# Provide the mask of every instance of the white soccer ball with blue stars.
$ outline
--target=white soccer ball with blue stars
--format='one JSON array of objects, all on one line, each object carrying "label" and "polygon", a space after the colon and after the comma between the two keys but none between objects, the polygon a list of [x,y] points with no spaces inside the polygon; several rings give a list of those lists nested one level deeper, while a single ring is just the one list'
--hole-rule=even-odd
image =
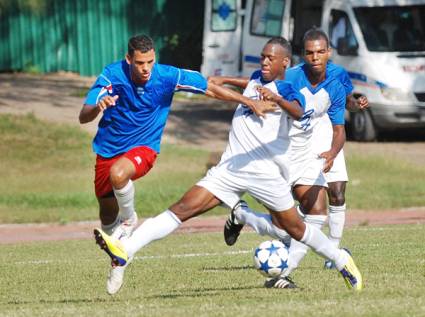
[{"label": "white soccer ball with blue stars", "polygon": [[263,275],[267,277],[275,277],[281,274],[288,266],[287,261],[288,261],[289,251],[287,247],[279,240],[273,240],[271,241],[265,241],[260,244],[256,249],[254,253],[254,263],[257,270]]}]

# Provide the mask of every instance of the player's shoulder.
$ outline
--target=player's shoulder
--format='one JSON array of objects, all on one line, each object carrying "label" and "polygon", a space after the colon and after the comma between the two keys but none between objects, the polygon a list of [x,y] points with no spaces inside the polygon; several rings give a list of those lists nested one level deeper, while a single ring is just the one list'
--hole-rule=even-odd
[{"label": "player's shoulder", "polygon": [[261,70],[259,69],[257,70],[256,70],[251,74],[250,79],[251,80],[260,80],[261,78]]},{"label": "player's shoulder", "polygon": [[326,89],[332,98],[345,97],[346,96],[344,86],[338,78],[334,77],[336,78],[328,78],[327,80],[327,84],[325,85]]},{"label": "player's shoulder", "polygon": [[129,69],[128,71],[129,66],[125,60],[121,60],[112,63],[104,67],[104,69],[102,72],[101,76],[103,76],[109,81],[112,83],[128,82],[128,78],[127,73],[128,75]]},{"label": "player's shoulder", "polygon": [[339,78],[339,77],[347,75],[347,70],[346,72],[345,68],[340,65],[336,64],[332,62],[328,62],[326,69],[328,78],[329,77],[335,77]]},{"label": "player's shoulder", "polygon": [[285,80],[292,83],[302,82],[302,81],[305,76],[304,67],[304,63],[300,63],[287,69],[285,73]]}]

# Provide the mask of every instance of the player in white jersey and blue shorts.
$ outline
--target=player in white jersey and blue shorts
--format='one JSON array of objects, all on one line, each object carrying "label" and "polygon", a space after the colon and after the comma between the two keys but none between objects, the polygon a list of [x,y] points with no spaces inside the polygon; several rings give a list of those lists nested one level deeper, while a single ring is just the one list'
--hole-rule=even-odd
[{"label": "player in white jersey and blue shorts", "polygon": [[[153,42],[148,36],[140,35],[131,38],[128,43],[128,51],[125,59],[106,66],[89,91],[79,116],[80,123],[93,121],[98,115],[102,114],[93,143],[93,149],[96,154],[95,177],[95,192],[99,205],[99,214],[103,230],[119,238],[129,236],[137,224],[137,215],[134,208],[134,188],[133,181],[142,177],[151,169],[160,150],[160,142],[169,112],[174,93],[178,91],[186,91],[205,94],[222,100],[244,102],[259,115],[269,108],[273,109],[274,105],[263,101],[259,102],[213,84],[208,84],[206,79],[198,72],[155,63],[155,52]],[[112,294],[119,289],[122,278],[122,270],[112,270],[107,283],[107,291]]]},{"label": "player in white jersey and blue shorts", "polygon": [[[206,176],[184,194],[182,198],[168,209],[154,218],[149,218],[138,228],[133,233],[129,239],[121,241],[107,235],[99,229],[95,229],[96,240],[111,258],[113,265],[123,265],[141,248],[153,241],[167,236],[179,227],[182,222],[205,212],[222,203],[231,208],[237,204],[244,193],[248,193],[264,204],[270,212],[271,218],[270,235],[279,237],[286,231],[295,239],[301,241],[326,258],[334,260],[348,287],[361,291],[362,285],[361,275],[348,253],[333,246],[321,231],[301,221],[295,208],[288,176],[281,172],[282,168],[289,173],[289,166],[283,168],[276,163],[277,158],[282,165],[289,146],[288,132],[294,119],[298,119],[303,115],[304,97],[294,89],[290,83],[284,81],[272,82],[278,78],[283,79],[290,57],[290,45],[284,38],[273,38],[263,48],[261,60],[262,70],[253,74],[244,95],[257,100],[264,86],[276,93],[272,101],[280,107],[274,112],[267,113],[262,117],[257,116],[244,105],[240,104],[235,112],[229,137],[229,143],[219,164],[208,171]],[[281,282],[288,288],[295,286],[289,279],[282,278]]]},{"label": "player in white jersey and blue shorts", "polygon": [[[327,212],[326,201],[326,190],[327,184],[324,172],[329,172],[335,158],[345,143],[344,116],[346,95],[345,90],[337,76],[331,76],[326,72],[329,56],[328,40],[326,34],[319,30],[314,29],[307,32],[304,38],[304,56],[305,62],[287,71],[286,80],[290,81],[298,91],[303,94],[306,99],[305,115],[299,121],[295,121],[289,133],[291,139],[290,154],[291,160],[290,177],[295,197],[300,203],[306,215],[304,221],[320,229],[325,225]],[[264,217],[250,209],[244,202],[232,211],[238,225],[230,217],[224,229],[225,240],[228,245],[234,244],[244,224],[248,224],[261,234],[266,234],[270,229]],[[305,245],[294,240],[291,244],[288,267],[283,276],[287,276],[297,268],[308,249]],[[324,147],[320,138],[315,138],[316,131],[323,122],[328,122],[331,133],[330,138],[324,140]],[[269,286],[274,287],[282,287],[279,278],[270,281]],[[264,90],[263,97],[268,98],[273,98],[274,92]],[[321,146],[316,146],[319,141]]]}]

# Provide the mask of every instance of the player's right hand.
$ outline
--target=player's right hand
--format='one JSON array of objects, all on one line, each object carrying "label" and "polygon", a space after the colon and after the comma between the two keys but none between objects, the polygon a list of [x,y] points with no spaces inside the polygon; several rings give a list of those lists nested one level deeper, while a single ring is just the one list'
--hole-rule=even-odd
[{"label": "player's right hand", "polygon": [[118,95],[112,96],[107,95],[98,102],[97,106],[100,111],[103,111],[108,108],[116,105],[116,101],[119,97]]}]

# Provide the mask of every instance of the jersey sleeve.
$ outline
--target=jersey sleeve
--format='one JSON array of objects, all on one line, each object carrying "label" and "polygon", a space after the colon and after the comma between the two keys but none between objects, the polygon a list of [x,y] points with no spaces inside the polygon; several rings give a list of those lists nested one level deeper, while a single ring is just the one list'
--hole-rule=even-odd
[{"label": "jersey sleeve", "polygon": [[343,85],[338,81],[334,81],[334,85],[330,89],[331,104],[327,112],[330,119],[332,125],[345,125],[345,120],[344,116],[345,114],[345,104],[346,100],[345,89]]},{"label": "jersey sleeve", "polygon": [[194,71],[182,69],[178,69],[178,75],[177,82],[175,87],[175,91],[184,91],[191,92],[199,94],[205,94],[207,89],[207,82],[206,78],[201,75],[201,73]]},{"label": "jersey sleeve", "polygon": [[348,73],[347,72],[344,68],[341,68],[341,71],[339,75],[339,80],[343,86],[345,91],[346,96],[350,95],[353,91],[353,89],[354,89],[350,78]]},{"label": "jersey sleeve", "polygon": [[95,106],[104,96],[108,95],[112,95],[113,91],[112,83],[110,79],[109,78],[109,73],[108,69],[105,68],[103,71],[96,80],[95,82],[88,92],[84,104],[86,105],[90,105]]},{"label": "jersey sleeve", "polygon": [[275,81],[277,89],[279,93],[284,99],[288,101],[292,101],[296,100],[304,110],[305,108],[305,99],[303,95],[299,92],[295,90],[292,84],[286,81],[282,80]]}]

